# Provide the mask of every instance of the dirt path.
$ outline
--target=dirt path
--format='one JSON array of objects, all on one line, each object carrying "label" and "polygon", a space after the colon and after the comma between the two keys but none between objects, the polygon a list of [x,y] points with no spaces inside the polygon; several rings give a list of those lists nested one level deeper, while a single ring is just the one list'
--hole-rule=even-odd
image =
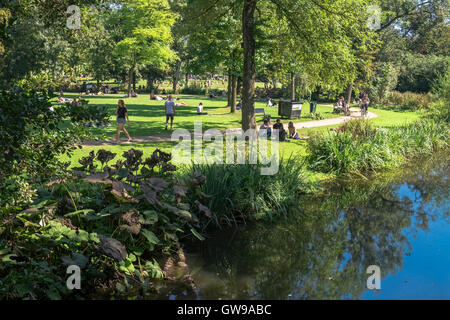
[{"label": "dirt path", "polygon": [[[357,119],[361,117],[360,110],[355,108],[350,108],[351,114],[350,116],[343,116],[336,118],[327,119],[310,121],[306,122],[294,123],[295,128],[298,130],[306,128],[311,128],[338,125],[342,124],[350,120]],[[95,141],[87,141],[82,145],[87,147],[94,146],[101,146],[121,144],[147,143],[152,142],[171,142],[171,134],[161,134],[149,136],[133,137],[133,139],[130,143],[123,139],[118,143],[113,140]],[[372,119],[377,117],[377,115],[371,112],[368,112],[367,119]],[[230,132],[238,132],[242,129],[238,128],[233,129],[229,129]],[[226,130],[220,130],[224,135]],[[258,127],[261,125],[259,123]]]}]

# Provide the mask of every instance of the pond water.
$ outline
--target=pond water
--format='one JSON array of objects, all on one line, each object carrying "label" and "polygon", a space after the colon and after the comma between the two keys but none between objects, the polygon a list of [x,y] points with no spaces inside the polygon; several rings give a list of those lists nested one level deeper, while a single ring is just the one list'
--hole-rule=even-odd
[{"label": "pond water", "polygon": [[[450,228],[449,183],[450,163],[448,154],[440,155],[426,161],[418,161],[414,168],[403,168],[395,172],[360,183],[345,181],[327,186],[326,196],[301,198],[298,210],[286,219],[280,219],[273,223],[222,231],[198,247],[188,249],[187,262],[197,287],[194,293],[172,290],[159,297],[171,299],[377,299],[450,299]],[[367,285],[367,268],[372,265],[380,266],[381,275],[381,290],[368,290]]]}]

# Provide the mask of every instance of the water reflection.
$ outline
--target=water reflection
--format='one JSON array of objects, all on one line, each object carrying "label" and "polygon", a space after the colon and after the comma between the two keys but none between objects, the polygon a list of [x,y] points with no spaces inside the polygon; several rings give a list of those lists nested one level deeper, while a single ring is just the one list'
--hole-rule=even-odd
[{"label": "water reflection", "polygon": [[[194,279],[198,286],[197,299],[325,299],[424,298],[418,292],[431,294],[435,298],[450,298],[450,276],[447,270],[450,260],[449,189],[449,157],[440,155],[434,159],[418,163],[415,168],[408,168],[386,177],[381,177],[359,184],[344,182],[329,186],[326,196],[302,198],[298,210],[287,219],[276,223],[223,232],[193,251],[199,253],[189,255],[189,262]],[[379,265],[382,271],[382,291],[369,293],[366,286],[367,277],[366,270],[369,265]],[[440,267],[441,275],[426,276],[427,265]],[[404,263],[411,257],[431,259],[424,265],[412,259],[404,269]],[[430,239],[440,243],[429,243],[429,237],[421,238],[424,233],[440,234],[440,238]],[[392,281],[393,277],[399,277],[403,287]],[[172,294],[171,298],[183,298],[182,294]],[[442,282],[436,287],[435,281]],[[404,280],[407,275],[411,281]]]}]

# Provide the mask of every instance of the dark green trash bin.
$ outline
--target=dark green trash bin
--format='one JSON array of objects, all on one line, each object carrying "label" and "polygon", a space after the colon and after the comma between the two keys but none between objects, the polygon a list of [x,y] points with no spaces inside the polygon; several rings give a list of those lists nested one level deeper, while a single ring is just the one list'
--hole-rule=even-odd
[{"label": "dark green trash bin", "polygon": [[280,117],[293,118],[295,117],[300,118],[301,116],[302,106],[304,102],[302,101],[281,100],[280,99],[279,105],[278,114]]}]

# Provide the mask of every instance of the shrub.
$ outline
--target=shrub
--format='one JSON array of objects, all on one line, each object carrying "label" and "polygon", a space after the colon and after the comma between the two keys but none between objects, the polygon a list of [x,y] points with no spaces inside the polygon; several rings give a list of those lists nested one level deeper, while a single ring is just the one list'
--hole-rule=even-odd
[{"label": "shrub", "polygon": [[394,88],[396,87],[398,78],[398,68],[394,67],[392,63],[382,63],[376,68],[373,81],[373,85],[369,88],[368,93],[371,99],[372,103],[376,105],[380,105],[386,102],[386,100]]},{"label": "shrub", "polygon": [[431,94],[420,94],[409,92],[402,93],[395,91],[388,96],[386,101],[386,105],[394,108],[398,108],[404,110],[410,110],[414,111],[427,109],[431,106],[432,98]]},{"label": "shrub", "polygon": [[50,177],[64,171],[66,165],[57,159],[62,154],[70,155],[77,146],[87,135],[83,128],[66,119],[71,114],[66,106],[55,106],[50,101],[54,96],[49,92],[39,92],[17,88],[11,91],[0,91],[0,144],[2,148],[0,155],[0,174],[2,178],[0,192],[0,206],[16,205],[19,199],[26,199],[27,190],[31,190],[28,186],[33,183]]},{"label": "shrub", "polygon": [[0,155],[0,177],[18,173],[43,174],[51,174],[51,169],[54,169],[59,155],[69,153],[76,148],[76,144],[85,136],[85,132],[79,127],[74,125],[62,125],[70,114],[65,106],[53,106],[50,101],[54,96],[49,92],[39,93],[18,88],[12,91],[0,91],[0,144],[2,148]]},{"label": "shrub", "polygon": [[[79,161],[81,168],[75,168],[72,175],[57,179],[39,188],[39,196],[31,207],[12,208],[0,214],[0,299],[44,299],[58,299],[70,297],[85,297],[95,291],[97,285],[125,278],[143,286],[151,278],[161,278],[165,276],[155,259],[172,253],[180,248],[179,237],[205,240],[196,230],[212,218],[210,212],[199,189],[206,179],[200,174],[196,173],[183,179],[172,178],[176,167],[170,163],[171,155],[157,150],[148,158],[144,159],[142,151],[131,149],[122,155],[126,160],[119,160],[113,165],[107,166],[117,155],[101,149],[97,155],[93,152]],[[78,265],[83,271],[83,289],[70,292],[65,285],[67,265]],[[101,162],[101,168],[97,169],[97,162]],[[188,199],[187,194],[196,195]]]},{"label": "shrub", "polygon": [[216,226],[236,224],[243,221],[259,219],[270,219],[278,215],[286,215],[291,207],[296,204],[299,194],[307,188],[304,177],[303,164],[292,158],[288,160],[280,160],[279,171],[275,176],[263,176],[260,171],[261,165],[195,165],[191,168],[191,172],[198,172],[206,177],[206,184],[201,188],[203,192],[211,196],[208,205],[211,209]]},{"label": "shrub", "polygon": [[189,86],[185,87],[184,87],[180,90],[180,94],[186,94],[199,95],[203,95],[207,94],[206,91],[206,89],[200,84],[194,81],[190,81],[192,82],[189,82]]},{"label": "shrub", "polygon": [[406,158],[411,158],[423,154],[427,154],[449,145],[449,127],[445,122],[424,119],[408,125],[386,129],[375,130],[372,126],[361,121],[351,121],[336,131],[314,136],[308,142],[307,146],[309,153],[308,160],[311,168],[318,171],[337,174],[371,172],[396,165]]}]

